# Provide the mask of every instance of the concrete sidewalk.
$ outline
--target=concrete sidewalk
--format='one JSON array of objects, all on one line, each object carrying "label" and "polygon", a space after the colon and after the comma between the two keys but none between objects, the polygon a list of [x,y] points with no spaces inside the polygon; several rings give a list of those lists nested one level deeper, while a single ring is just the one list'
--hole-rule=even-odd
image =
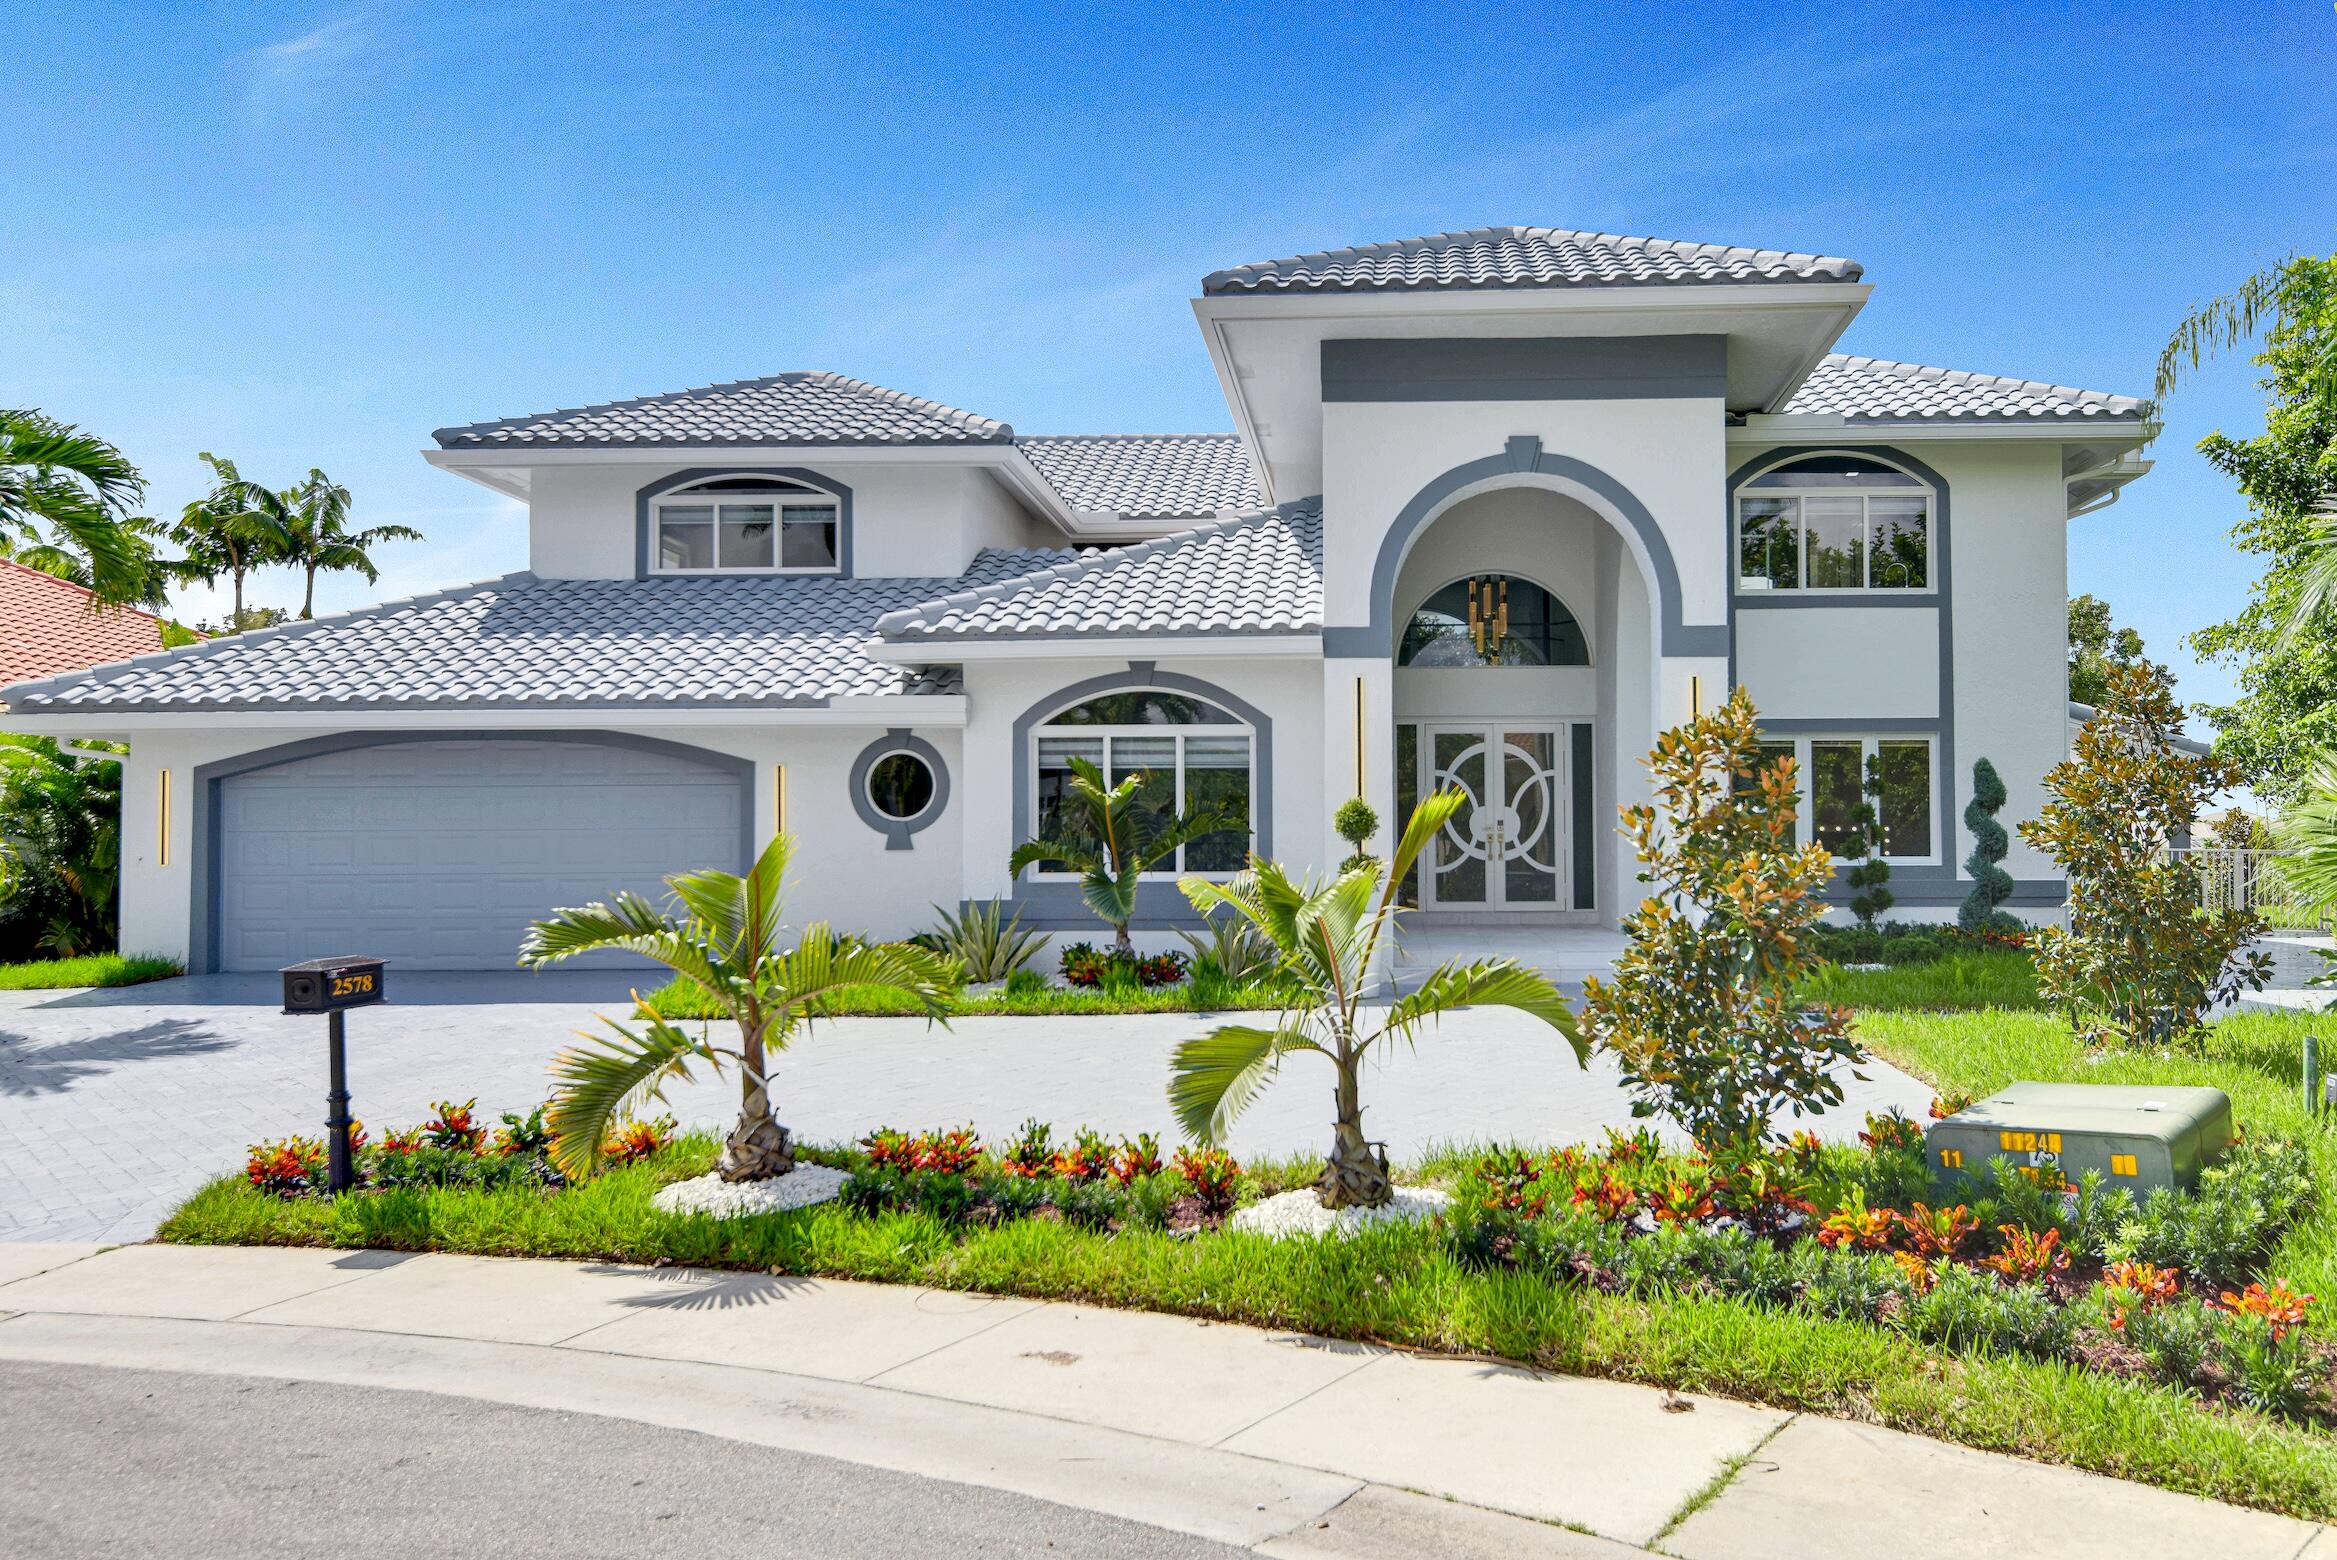
[{"label": "concrete sidewalk", "polygon": [[2241,1560],[2337,1560],[2337,1542],[2309,1524],[1861,1426],[1733,1403],[1163,1316],[886,1286],[698,1271],[309,1249],[0,1245],[0,1358],[393,1388],[628,1419],[1002,1490],[1285,1556],[1621,1556],[1649,1549],[1694,1560],[1835,1554],[1974,1558],[2051,1552],[2064,1560],[2163,1553]]}]

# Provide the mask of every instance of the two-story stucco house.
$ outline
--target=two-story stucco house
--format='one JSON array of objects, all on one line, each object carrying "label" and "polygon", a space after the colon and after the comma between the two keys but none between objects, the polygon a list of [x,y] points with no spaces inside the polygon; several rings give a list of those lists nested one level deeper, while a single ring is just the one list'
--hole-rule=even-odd
[{"label": "two-story stucco house", "polygon": [[[439,431],[428,461],[529,506],[528,572],[6,689],[6,727],[127,739],[122,943],[230,971],[355,950],[418,968],[506,968],[531,917],[684,867],[742,862],[779,826],[801,836],[793,911],[884,936],[930,925],[934,906],[1001,895],[1044,928],[1096,935],[1069,879],[1006,870],[1011,849],[1046,821],[1073,756],[1149,776],[1159,800],[1245,805],[1251,833],[1194,844],[1182,869],[1229,873],[1251,847],[1313,870],[1339,859],[1331,813],[1359,793],[1391,820],[1423,790],[1458,784],[1475,800],[1419,877],[1420,924],[1552,939],[1617,923],[1639,892],[1613,826],[1657,731],[1742,683],[1804,766],[1804,828],[1838,839],[1868,755],[1877,756],[1901,913],[1944,914],[1958,901],[1972,761],[1990,757],[2012,789],[2007,821],[2035,814],[2043,772],[2065,752],[2065,526],[2145,470],[2142,402],[2043,383],[1833,353],[1870,292],[1857,263],[1816,255],[1521,227],[1477,230],[1244,266],[1206,277],[1193,307],[1237,432],[1046,436],[836,374],[810,371]],[[2046,861],[2015,845],[2016,910],[2050,915],[2062,892]],[[1146,888],[1140,932],[1191,921],[1167,873]]]}]

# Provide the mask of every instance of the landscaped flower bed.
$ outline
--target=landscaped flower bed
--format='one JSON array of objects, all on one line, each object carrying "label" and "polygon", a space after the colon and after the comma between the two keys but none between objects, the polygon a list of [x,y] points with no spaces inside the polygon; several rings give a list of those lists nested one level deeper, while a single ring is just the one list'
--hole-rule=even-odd
[{"label": "landscaped flower bed", "polygon": [[[374,1142],[362,1122],[352,1122],[350,1140],[356,1191],[462,1186],[493,1190],[511,1188],[557,1191],[567,1183],[548,1158],[552,1137],[541,1107],[524,1116],[506,1111],[492,1129],[477,1119],[475,1098],[464,1102],[436,1101],[432,1116],[420,1125],[388,1132]],[[243,1179],[253,1190],[285,1200],[326,1196],[330,1147],[326,1138],[294,1136],[251,1145]],[[669,1116],[650,1121],[625,1120],[613,1130],[603,1152],[611,1164],[633,1164],[653,1156],[671,1143],[676,1123]]]}]

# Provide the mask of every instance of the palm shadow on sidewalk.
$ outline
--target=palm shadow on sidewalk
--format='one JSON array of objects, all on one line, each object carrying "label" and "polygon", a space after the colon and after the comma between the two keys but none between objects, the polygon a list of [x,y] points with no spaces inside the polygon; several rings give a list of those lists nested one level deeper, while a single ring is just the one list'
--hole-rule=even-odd
[{"label": "palm shadow on sidewalk", "polygon": [[232,1048],[235,1041],[215,1033],[206,1022],[172,1017],[129,1028],[60,1041],[44,1041],[0,1029],[0,1096],[26,1097],[64,1092],[84,1079],[123,1064],[201,1056]]}]

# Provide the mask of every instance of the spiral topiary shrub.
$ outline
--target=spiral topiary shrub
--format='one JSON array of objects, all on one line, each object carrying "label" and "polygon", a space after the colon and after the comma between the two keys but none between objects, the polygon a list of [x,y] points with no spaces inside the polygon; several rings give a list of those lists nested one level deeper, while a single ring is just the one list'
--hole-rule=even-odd
[{"label": "spiral topiary shrub", "polygon": [[1974,762],[1973,797],[1962,818],[1974,841],[1974,850],[1964,864],[1974,883],[1959,909],[1958,924],[1968,932],[2011,929],[2017,922],[2000,908],[2014,891],[2014,880],[2000,865],[2009,850],[2009,834],[1994,817],[2007,801],[2007,789],[1989,759],[1983,757]]}]

